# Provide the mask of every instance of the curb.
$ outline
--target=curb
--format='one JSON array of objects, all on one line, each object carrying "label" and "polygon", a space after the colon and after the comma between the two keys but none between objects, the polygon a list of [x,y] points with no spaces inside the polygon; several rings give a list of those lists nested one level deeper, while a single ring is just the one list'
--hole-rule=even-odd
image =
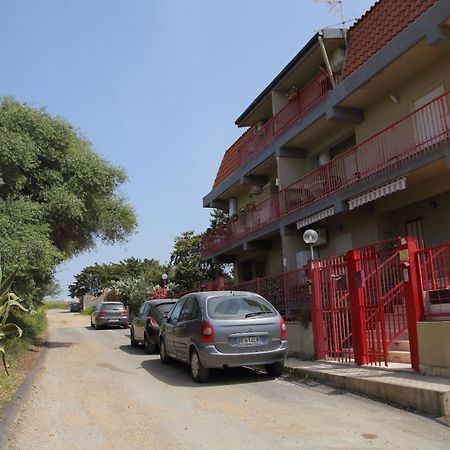
[{"label": "curb", "polygon": [[320,372],[311,369],[286,366],[284,372],[304,378],[312,379],[327,385],[341,389],[398,407],[421,412],[436,417],[444,416],[450,412],[450,391],[444,392],[437,390],[417,388],[411,386],[386,383],[375,380],[371,380],[340,375],[324,372]]},{"label": "curb", "polygon": [[22,407],[27,399],[31,389],[31,387],[36,375],[43,363],[48,350],[48,339],[47,341],[48,334],[46,334],[44,344],[40,354],[34,366],[26,376],[15,393],[13,397],[3,411],[3,416],[0,420],[0,449],[4,449],[9,441],[15,422]]}]

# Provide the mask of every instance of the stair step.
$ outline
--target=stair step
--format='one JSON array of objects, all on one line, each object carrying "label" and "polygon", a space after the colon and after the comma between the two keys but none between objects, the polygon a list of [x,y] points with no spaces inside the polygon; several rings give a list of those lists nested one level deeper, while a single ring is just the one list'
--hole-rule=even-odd
[{"label": "stair step", "polygon": [[409,351],[400,351],[397,350],[393,351],[388,351],[388,362],[407,363],[411,363],[411,356]]},{"label": "stair step", "polygon": [[397,351],[395,350],[401,351],[405,351],[409,352],[410,351],[409,340],[405,339],[396,339],[396,340],[390,343],[388,349],[388,351]]}]

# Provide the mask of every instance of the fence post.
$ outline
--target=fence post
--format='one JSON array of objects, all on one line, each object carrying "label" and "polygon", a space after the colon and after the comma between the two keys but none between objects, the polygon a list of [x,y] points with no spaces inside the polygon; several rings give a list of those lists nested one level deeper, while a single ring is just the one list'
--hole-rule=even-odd
[{"label": "fence post", "polygon": [[326,352],[324,346],[325,342],[322,312],[322,304],[320,280],[320,261],[316,260],[310,260],[308,263],[308,271],[310,291],[311,322],[313,334],[314,354],[315,359],[321,359],[326,357]]},{"label": "fence post", "polygon": [[419,371],[419,352],[418,343],[417,322],[424,319],[424,308],[419,279],[419,271],[417,255],[418,250],[415,238],[406,238],[405,243],[402,239],[400,250],[406,250],[405,256],[402,262],[403,276],[405,284],[406,306],[408,330],[411,360],[411,365],[414,370]]},{"label": "fence post", "polygon": [[363,365],[368,363],[367,348],[367,343],[365,330],[364,311],[364,297],[363,290],[365,273],[358,269],[357,261],[360,256],[360,250],[350,250],[347,254],[347,261],[348,279],[351,321],[354,353],[355,363],[358,365]]}]

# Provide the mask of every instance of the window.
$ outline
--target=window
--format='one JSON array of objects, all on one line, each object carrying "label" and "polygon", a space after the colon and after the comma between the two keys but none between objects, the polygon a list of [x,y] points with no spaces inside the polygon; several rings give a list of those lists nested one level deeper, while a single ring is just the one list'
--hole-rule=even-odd
[{"label": "window", "polygon": [[180,315],[181,310],[185,302],[185,299],[182,299],[177,303],[173,309],[169,319],[168,322],[172,323],[173,324],[177,322]]},{"label": "window", "polygon": [[150,309],[150,304],[148,303],[144,303],[143,317],[147,317],[149,315]]},{"label": "window", "polygon": [[209,316],[214,319],[227,320],[240,319],[254,316],[259,317],[272,316],[276,314],[274,309],[270,303],[260,297],[252,296],[227,296],[219,296],[208,299],[207,307]]},{"label": "window", "polygon": [[422,217],[411,220],[405,223],[405,227],[406,235],[408,236],[412,236],[417,238],[419,244],[420,246],[423,242],[425,245],[426,241],[425,231],[423,217]]},{"label": "window", "polygon": [[180,321],[192,320],[200,318],[200,309],[196,300],[195,297],[189,297],[186,301],[183,308],[182,312],[180,316]]},{"label": "window", "polygon": [[144,315],[144,311],[146,306],[145,302],[144,304],[142,304],[139,310],[138,315],[142,317]]}]

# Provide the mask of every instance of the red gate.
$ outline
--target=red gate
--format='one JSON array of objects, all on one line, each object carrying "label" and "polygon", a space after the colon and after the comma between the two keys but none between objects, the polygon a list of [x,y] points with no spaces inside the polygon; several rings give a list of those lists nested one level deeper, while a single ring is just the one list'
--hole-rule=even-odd
[{"label": "red gate", "polygon": [[420,275],[420,293],[422,296],[422,304],[424,308],[425,318],[433,320],[450,319],[450,242],[443,245],[417,251],[418,264]]},{"label": "red gate", "polygon": [[395,341],[401,336],[403,342],[409,341],[412,366],[418,370],[417,332],[415,325],[420,315],[417,299],[417,269],[415,254],[418,246],[413,238],[396,238],[349,251],[346,256],[327,258],[311,263],[313,293],[312,300],[312,310],[316,358],[340,361],[353,361],[359,364],[388,365],[390,344],[399,344]]},{"label": "red gate", "polygon": [[311,312],[315,335],[314,341],[316,358],[345,362],[351,362],[354,358],[352,340],[352,333],[349,298],[349,293],[347,283],[347,267],[345,254],[321,259],[310,263],[312,290]]},{"label": "red gate", "polygon": [[353,302],[353,315],[359,323],[358,331],[360,348],[358,348],[363,364],[388,365],[388,348],[391,343],[402,334],[406,334],[408,330],[408,325],[406,303],[406,290],[402,265],[403,251],[400,240],[397,239],[378,243],[348,252],[349,271],[352,275],[350,282],[350,290]]}]

